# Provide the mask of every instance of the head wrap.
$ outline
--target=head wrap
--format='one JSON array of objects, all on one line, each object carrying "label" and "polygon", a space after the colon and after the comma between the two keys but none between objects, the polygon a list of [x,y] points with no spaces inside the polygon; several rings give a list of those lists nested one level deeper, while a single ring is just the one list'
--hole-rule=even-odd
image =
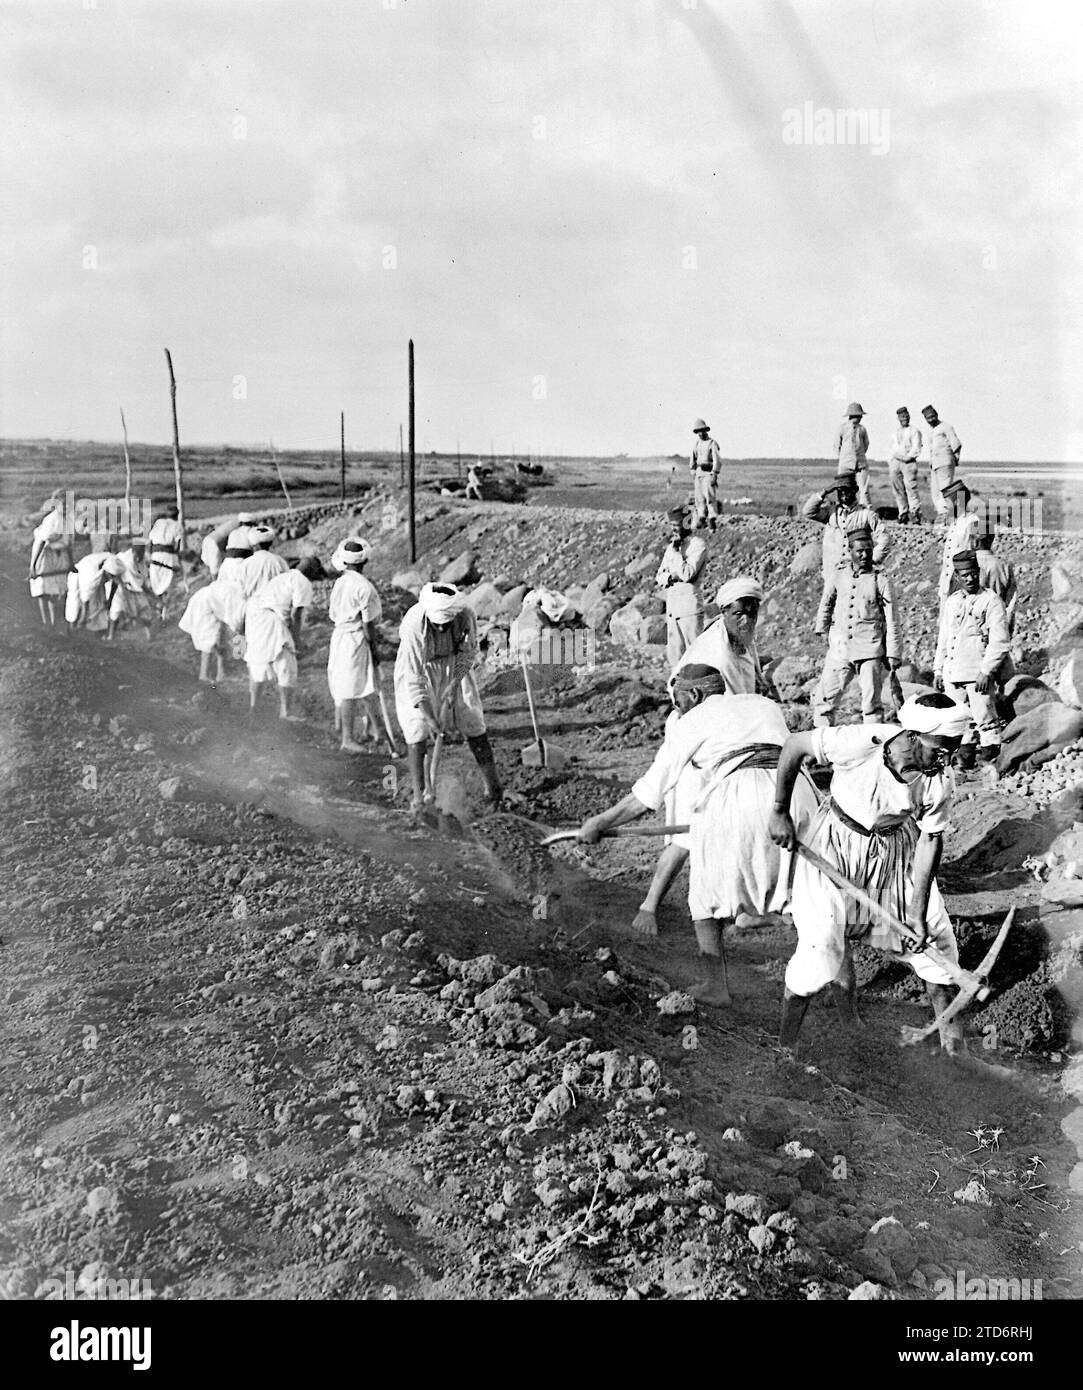
[{"label": "head wrap", "polygon": [[252,525],[248,530],[249,543],[253,548],[273,542],[277,535],[273,528],[265,524]]},{"label": "head wrap", "polygon": [[763,587],[754,579],[748,576],[735,576],[720,587],[715,599],[716,606],[721,609],[741,599],[747,598],[762,602],[765,595]]},{"label": "head wrap", "polygon": [[967,731],[972,721],[968,707],[954,703],[943,707],[921,703],[923,696],[913,696],[902,704],[897,713],[896,722],[903,728],[916,733],[952,738],[962,737]]},{"label": "head wrap", "polygon": [[418,601],[424,617],[434,624],[441,625],[448,623],[465,608],[465,599],[453,585],[428,583],[421,588]]},{"label": "head wrap", "polygon": [[332,555],[330,563],[333,568],[341,571],[350,566],[355,566],[366,562],[371,558],[372,548],[363,538],[353,535],[342,540]]},{"label": "head wrap", "polygon": [[254,513],[248,512],[242,512],[238,514],[237,520],[240,525],[252,523],[256,522],[256,517]]},{"label": "head wrap", "polygon": [[561,593],[540,586],[531,590],[524,596],[523,607],[536,607],[553,623],[559,622],[570,610],[572,606],[569,600]]},{"label": "head wrap", "polygon": [[674,691],[701,690],[705,695],[726,693],[725,681],[717,668],[698,663],[689,663],[678,670],[673,681]]},{"label": "head wrap", "polygon": [[250,530],[249,526],[239,526],[230,531],[226,539],[225,546],[226,551],[242,551],[251,552],[251,543]]}]

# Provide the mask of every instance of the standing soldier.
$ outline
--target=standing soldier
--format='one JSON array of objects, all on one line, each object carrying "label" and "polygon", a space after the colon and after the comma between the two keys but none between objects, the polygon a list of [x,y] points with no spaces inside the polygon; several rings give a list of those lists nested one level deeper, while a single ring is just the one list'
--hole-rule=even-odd
[{"label": "standing soldier", "polygon": [[869,506],[869,476],[867,458],[869,437],[861,421],[864,414],[863,407],[857,402],[851,402],[847,407],[846,418],[839,427],[834,442],[834,451],[837,462],[837,474],[854,476],[860,501],[863,506]]},{"label": "standing soldier", "polygon": [[697,530],[709,524],[712,531],[716,529],[720,508],[718,497],[718,485],[721,469],[721,457],[718,444],[710,435],[710,427],[700,418],[693,423],[693,432],[696,437],[690,456],[690,469],[692,478]]},{"label": "standing soldier", "polygon": [[918,486],[918,461],[923,441],[920,428],[910,425],[910,415],[907,407],[900,407],[897,411],[898,427],[891,437],[889,445],[889,476],[898,509],[898,519],[901,524],[913,523],[919,525],[923,521]]},{"label": "standing soldier", "polygon": [[148,588],[156,601],[159,620],[164,621],[169,591],[180,569],[181,563],[181,551],[184,539],[179,519],[179,509],[172,504],[155,518],[147,538],[149,547],[149,565]]},{"label": "standing soldier", "polygon": [[37,598],[42,624],[55,626],[59,601],[64,599],[68,590],[68,576],[73,568],[70,538],[66,534],[61,500],[52,496],[42,506],[43,519],[34,531],[28,574],[31,598]]},{"label": "standing soldier", "polygon": [[860,529],[848,533],[850,566],[836,572],[833,586],[825,590],[816,618],[815,634],[828,637],[828,648],[823,671],[813,699],[816,726],[831,725],[839,703],[852,678],[857,674],[861,691],[862,720],[866,723],[879,723],[883,717],[882,688],[886,664],[894,671],[901,663],[901,643],[891,580],[873,568],[871,531]]},{"label": "standing soldier", "polygon": [[938,583],[938,594],[941,607],[955,584],[953,558],[957,553],[975,549],[978,537],[985,528],[968,488],[961,479],[956,479],[944,488],[945,505],[950,508],[953,519],[948,528],[943,545],[941,568]]},{"label": "standing soldier", "polygon": [[[834,483],[817,493],[811,494],[802,507],[802,516],[824,526],[822,565],[825,593],[833,581],[836,571],[847,566],[849,559],[846,537],[852,531],[858,529],[870,530],[873,540],[873,561],[877,566],[882,563],[891,545],[891,536],[875,511],[869,506],[859,505],[856,481],[852,474],[839,474]],[[835,506],[829,501],[833,493],[837,498]]]},{"label": "standing soldier", "polygon": [[928,444],[930,471],[930,493],[938,520],[945,520],[949,511],[944,495],[946,488],[953,482],[961,453],[962,445],[953,427],[941,421],[934,406],[928,405],[921,411],[930,429]]},{"label": "standing soldier", "polygon": [[975,725],[968,731],[958,755],[958,766],[965,772],[975,767],[979,742],[982,762],[994,763],[1000,752],[1001,726],[996,707],[998,674],[1011,646],[1007,616],[1003,602],[993,591],[983,588],[976,553],[968,549],[952,557],[957,586],[942,605],[934,669],[936,686],[969,710]]},{"label": "standing soldier", "polygon": [[666,513],[670,530],[668,543],[656,575],[656,583],[665,593],[667,624],[667,658],[670,668],[676,666],[683,654],[701,632],[703,611],[700,580],[707,558],[707,546],[704,540],[692,534],[686,509],[679,506]]}]

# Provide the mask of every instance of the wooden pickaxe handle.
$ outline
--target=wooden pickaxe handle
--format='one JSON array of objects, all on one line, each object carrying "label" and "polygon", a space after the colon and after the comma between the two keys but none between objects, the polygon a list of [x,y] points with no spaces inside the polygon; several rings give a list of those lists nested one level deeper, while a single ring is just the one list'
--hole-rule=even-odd
[{"label": "wooden pickaxe handle", "polygon": [[[794,851],[809,863],[882,924],[897,932],[912,946],[916,947],[919,940],[916,932],[907,924],[886,909],[870,895],[846,877],[842,872],[816,852],[798,840]],[[958,986],[981,998],[987,997],[989,990],[978,977],[958,966],[934,947],[926,943],[921,949],[922,954],[945,971]]]},{"label": "wooden pickaxe handle", "polygon": [[[641,827],[629,825],[618,826],[602,832],[602,838],[627,837],[654,837],[687,833],[689,825],[676,825],[652,826]],[[576,839],[579,833],[579,827],[556,832],[541,841],[543,846],[558,842]]]}]

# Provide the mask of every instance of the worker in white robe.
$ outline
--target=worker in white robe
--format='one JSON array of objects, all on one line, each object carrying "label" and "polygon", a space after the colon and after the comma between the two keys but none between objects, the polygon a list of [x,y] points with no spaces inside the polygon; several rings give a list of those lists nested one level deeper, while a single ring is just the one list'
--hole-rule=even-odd
[{"label": "worker in white robe", "polygon": [[253,552],[241,563],[241,583],[247,599],[256,593],[266,582],[289,569],[288,560],[271,550],[276,538],[275,530],[268,525],[260,524],[248,528],[248,538]]},{"label": "worker in white robe", "polygon": [[230,536],[240,528],[246,528],[257,520],[253,514],[242,511],[235,519],[230,518],[220,523],[203,540],[200,552],[200,559],[212,577],[217,577]]},{"label": "worker in white robe", "polygon": [[[355,722],[359,707],[365,711],[367,728],[373,743],[378,743],[382,722],[379,692],[380,659],[377,626],[382,616],[382,605],[376,586],[362,573],[372,554],[371,546],[362,537],[350,536],[342,541],[331,558],[331,567],[340,573],[331,591],[327,615],[334,626],[329,646],[327,673],[329,691],[335,707],[335,726],[340,735],[340,749],[345,752],[364,752]],[[398,756],[398,750],[385,727],[385,739],[391,756]]]},{"label": "worker in white robe", "polygon": [[419,811],[427,799],[425,787],[425,760],[429,738],[457,729],[466,739],[485,783],[487,799],[495,806],[502,800],[503,792],[487,732],[481,698],[474,672],[478,654],[477,625],[475,615],[454,585],[426,584],[420,591],[418,602],[405,613],[399,628],[400,641],[394,671],[396,713],[404,737],[412,788],[411,810]]},{"label": "worker in white robe", "polygon": [[68,577],[65,607],[65,617],[69,634],[76,629],[104,632],[108,625],[108,614],[114,584],[115,556],[111,548],[98,551],[92,551],[78,561]]},{"label": "worker in white robe", "polygon": [[[789,736],[779,764],[770,833],[777,845],[792,850],[798,838],[917,934],[920,945],[912,948],[802,857],[794,859],[790,909],[798,935],[798,946],[786,968],[780,1044],[793,1049],[811,996],[830,984],[845,1025],[859,1025],[850,939],[864,937],[873,946],[894,952],[923,979],[937,1015],[948,1006],[951,974],[924,952],[928,944],[957,965],[957,943],[936,880],[955,784],[950,761],[970,723],[969,712],[942,693],[915,696],[901,705],[895,724],[823,727]],[[831,791],[807,832],[796,827],[790,796],[805,758],[832,766]],[[961,1028],[948,1024],[942,1031],[941,1044],[951,1052],[961,1047]]]},{"label": "worker in white robe", "polygon": [[[778,704],[756,694],[728,695],[718,671],[700,664],[685,666],[678,676],[676,695],[680,717],[668,726],[662,746],[648,771],[636,781],[629,795],[615,806],[583,823],[578,838],[593,844],[607,831],[664,805],[667,793],[691,764],[701,782],[690,810],[689,908],[706,975],[690,991],[702,1002],[725,1006],[731,1004],[722,929],[742,914],[759,917],[785,910],[790,867],[767,833],[774,794],[775,768],[789,732]],[[810,783],[804,780],[794,793],[794,815],[804,828],[816,813],[816,795]]]},{"label": "worker in white robe", "polygon": [[[199,681],[215,685],[222,681],[224,673],[224,656],[231,639],[244,631],[245,597],[242,587],[234,581],[217,579],[193,593],[178,624],[181,630],[187,633],[200,657]],[[215,659],[215,673],[212,678],[210,669],[212,655]]]},{"label": "worker in white robe", "polygon": [[164,620],[169,593],[180,572],[184,535],[179,519],[179,510],[175,505],[171,505],[155,518],[148,534],[148,589],[157,602],[159,619]]},{"label": "worker in white robe", "polygon": [[56,624],[59,601],[65,597],[68,586],[68,577],[73,567],[72,560],[71,539],[65,526],[62,500],[51,496],[42,506],[43,520],[34,530],[28,574],[31,597],[37,599],[42,624],[51,626]]},{"label": "worker in white robe", "polygon": [[154,611],[148,590],[149,586],[148,569],[146,558],[147,542],[143,537],[119,538],[122,543],[126,538],[129,543],[112,556],[104,568],[115,580],[109,606],[107,639],[112,641],[122,619],[127,623],[139,623],[143,625],[146,638],[150,639]]},{"label": "worker in white robe", "polygon": [[308,557],[296,568],[292,568],[270,580],[247,600],[245,615],[245,660],[249,674],[249,709],[254,714],[260,686],[273,680],[278,686],[280,719],[301,720],[290,708],[291,695],[297,684],[298,667],[297,644],[303,625],[305,609],[312,603],[314,592],[309,575],[320,572],[318,562]]},{"label": "worker in white robe", "polygon": [[244,563],[252,554],[251,529],[250,525],[238,525],[229,532],[226,538],[223,556],[218,568],[217,577],[232,580],[239,583],[244,587]]},{"label": "worker in white robe", "polygon": [[[765,591],[754,578],[738,575],[721,586],[715,600],[721,615],[699,635],[679,658],[669,678],[670,696],[674,697],[675,684],[681,671],[692,665],[704,665],[720,672],[728,694],[774,693],[763,675],[754,633]],[[689,834],[667,836],[647,893],[632,922],[632,929],[644,935],[658,935],[658,908],[687,861],[690,847]],[[695,799],[699,783],[697,771],[690,762],[667,796],[665,809],[667,824],[688,824],[690,808]],[[674,710],[667,721],[667,732],[679,712]]]}]

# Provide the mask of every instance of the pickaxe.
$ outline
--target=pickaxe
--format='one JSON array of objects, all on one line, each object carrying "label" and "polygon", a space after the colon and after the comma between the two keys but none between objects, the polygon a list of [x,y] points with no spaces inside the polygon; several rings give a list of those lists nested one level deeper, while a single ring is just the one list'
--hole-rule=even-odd
[{"label": "pickaxe", "polygon": [[978,991],[970,991],[963,987],[949,1006],[929,1024],[922,1028],[905,1025],[902,1030],[902,1042],[904,1046],[914,1045],[929,1037],[964,1010],[975,996],[981,1000],[987,997],[990,991],[985,983],[994,965],[1014,919],[1015,907],[1011,906],[992,944],[974,973],[981,986]]}]

